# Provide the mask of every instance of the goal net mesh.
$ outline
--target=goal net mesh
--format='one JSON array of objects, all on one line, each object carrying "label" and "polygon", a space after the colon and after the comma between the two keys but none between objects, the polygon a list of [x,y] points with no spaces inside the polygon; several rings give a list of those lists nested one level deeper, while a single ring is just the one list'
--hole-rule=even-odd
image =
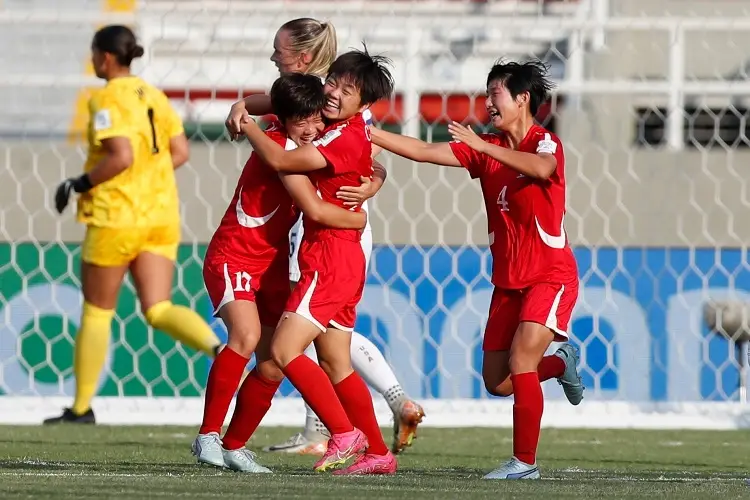
[{"label": "goal net mesh", "polygon": [[[81,307],[79,272],[82,230],[70,212],[57,217],[52,205],[53,188],[64,178],[80,173],[86,151],[84,139],[89,91],[102,85],[93,75],[88,53],[93,32],[106,23],[133,25],[147,52],[133,70],[165,91],[184,120],[191,143],[191,161],[178,171],[183,233],[174,285],[174,301],[195,308],[226,338],[222,324],[212,320],[200,270],[206,245],[223,214],[250,149],[246,142],[228,142],[222,126],[230,104],[243,95],[267,91],[278,73],[270,60],[275,30],[289,19],[310,16],[335,23],[341,52],[366,40],[369,51],[392,57],[397,90],[393,98],[372,108],[378,126],[433,141],[449,141],[446,125],[453,119],[485,130],[484,87],[487,71],[496,59],[540,58],[547,63],[558,88],[536,118],[563,138],[569,192],[566,229],[578,261],[582,288],[571,325],[571,341],[579,347],[587,400],[634,404],[733,402],[742,400],[747,349],[741,329],[732,331],[738,343],[708,328],[704,314],[720,301],[737,301],[735,317],[750,296],[750,274],[746,246],[750,233],[747,73],[750,28],[741,2],[690,2],[677,13],[667,1],[528,0],[170,1],[98,1],[6,0],[0,4],[0,39],[6,49],[0,68],[0,398],[22,397],[28,402],[70,399],[74,390],[72,360]],[[462,170],[419,165],[385,153],[381,157],[390,178],[370,206],[375,248],[356,329],[381,347],[408,394],[420,400],[452,401],[457,408],[491,408],[481,377],[481,339],[492,290],[485,214],[479,185]],[[211,360],[145,325],[131,281],[127,281],[119,297],[110,350],[98,394],[102,398],[200,401]],[[564,397],[557,384],[547,383],[544,393],[553,402]],[[294,388],[285,382],[280,398],[297,398]],[[726,29],[721,22],[739,20]]]}]

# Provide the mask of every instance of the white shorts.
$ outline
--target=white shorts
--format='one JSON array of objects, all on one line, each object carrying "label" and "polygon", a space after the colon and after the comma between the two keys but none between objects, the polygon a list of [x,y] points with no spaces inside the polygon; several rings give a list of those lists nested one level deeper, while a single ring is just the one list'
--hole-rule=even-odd
[{"label": "white shorts", "polygon": [[[300,244],[302,240],[304,232],[302,214],[290,231],[289,237],[290,241],[289,281],[297,283],[301,275],[298,263],[298,255]],[[361,236],[361,245],[365,257],[366,271],[368,273],[373,244],[371,227],[368,213],[368,218],[366,227]],[[365,202],[362,207],[365,212],[368,211],[367,202]]]}]

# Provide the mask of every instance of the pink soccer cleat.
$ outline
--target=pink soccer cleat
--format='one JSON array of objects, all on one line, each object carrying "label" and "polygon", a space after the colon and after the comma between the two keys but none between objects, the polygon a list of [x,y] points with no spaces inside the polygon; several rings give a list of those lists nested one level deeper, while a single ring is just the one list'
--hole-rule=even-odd
[{"label": "pink soccer cleat", "polygon": [[364,475],[387,474],[395,474],[397,469],[397,461],[394,455],[390,451],[385,455],[379,455],[365,454],[360,456],[353,464],[346,468],[334,471],[333,475]]},{"label": "pink soccer cleat", "polygon": [[323,456],[314,466],[314,470],[318,472],[322,472],[342,465],[351,458],[363,452],[368,446],[368,442],[364,434],[359,430],[355,428],[354,430],[346,433],[336,434],[329,439],[327,449]]}]

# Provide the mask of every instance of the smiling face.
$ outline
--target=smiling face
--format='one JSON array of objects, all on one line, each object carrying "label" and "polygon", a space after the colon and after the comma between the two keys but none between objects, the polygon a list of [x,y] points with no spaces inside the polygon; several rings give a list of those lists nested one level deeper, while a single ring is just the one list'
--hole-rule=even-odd
[{"label": "smiling face", "polygon": [[529,96],[528,92],[523,92],[514,98],[509,91],[502,80],[495,80],[489,83],[487,90],[487,96],[485,104],[492,126],[498,130],[508,130],[511,124],[515,122],[521,117],[528,113]]},{"label": "smiling face", "polygon": [[298,145],[310,144],[323,130],[325,126],[322,116],[318,113],[303,119],[289,119],[284,121],[284,126],[290,139]]},{"label": "smiling face", "polygon": [[326,81],[324,88],[324,92],[326,97],[326,104],[322,112],[325,118],[332,121],[342,121],[350,118],[359,112],[363,111],[367,107],[361,105],[361,97],[359,89],[348,79],[344,77],[329,77]]}]

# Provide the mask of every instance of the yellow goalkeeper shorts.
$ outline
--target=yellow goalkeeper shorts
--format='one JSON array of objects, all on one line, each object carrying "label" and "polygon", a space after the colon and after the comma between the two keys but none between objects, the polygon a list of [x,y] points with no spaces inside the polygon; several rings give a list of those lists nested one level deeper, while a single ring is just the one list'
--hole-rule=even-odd
[{"label": "yellow goalkeeper shorts", "polygon": [[101,267],[118,267],[127,265],[135,259],[141,253],[150,253],[162,256],[175,262],[180,241],[180,230],[179,223],[173,225],[156,227],[136,228],[111,228],[88,225],[82,247],[82,261]]}]

